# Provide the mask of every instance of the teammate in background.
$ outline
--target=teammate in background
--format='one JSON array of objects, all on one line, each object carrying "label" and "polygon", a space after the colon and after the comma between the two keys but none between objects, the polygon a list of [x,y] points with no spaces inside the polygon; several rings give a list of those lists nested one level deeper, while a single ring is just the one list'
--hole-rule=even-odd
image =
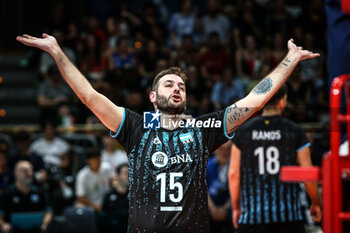
[{"label": "teammate in background", "polygon": [[[287,103],[287,89],[284,85],[270,100],[266,105],[261,116],[252,119],[248,121],[237,130],[237,135],[233,140],[234,143],[231,149],[231,156],[229,172],[229,185],[233,210],[233,222],[239,233],[259,232],[280,233],[292,233],[296,232],[300,233],[304,232],[302,209],[299,202],[299,184],[295,183],[284,183],[280,181],[280,167],[288,165],[312,166],[309,148],[310,144],[303,129],[296,124],[282,117],[281,115]],[[316,222],[320,222],[322,214],[321,212],[316,183],[305,183],[306,189],[312,201],[310,212],[312,219]]]},{"label": "teammate in background", "polygon": [[[129,209],[129,232],[164,232],[168,233],[191,232],[209,232],[209,227],[207,191],[205,172],[208,156],[227,140],[232,139],[234,130],[263,106],[283,84],[300,61],[320,56],[296,46],[291,39],[288,43],[289,52],[280,64],[266,77],[244,98],[223,110],[202,116],[196,119],[197,125],[188,127],[182,127],[184,122],[182,114],[186,108],[186,74],[179,68],[174,67],[161,72],[155,77],[149,97],[157,112],[152,114],[153,120],[161,118],[157,123],[162,123],[159,128],[148,128],[143,125],[145,119],[140,115],[116,105],[96,91],[62,51],[55,38],[44,33],[42,38],[38,38],[27,35],[18,36],[17,40],[26,45],[39,48],[49,53],[54,59],[63,77],[83,103],[87,105],[102,122],[108,128],[112,131],[112,136],[116,138],[125,149],[129,159],[130,202]],[[213,128],[200,127],[208,120],[217,122]]]}]

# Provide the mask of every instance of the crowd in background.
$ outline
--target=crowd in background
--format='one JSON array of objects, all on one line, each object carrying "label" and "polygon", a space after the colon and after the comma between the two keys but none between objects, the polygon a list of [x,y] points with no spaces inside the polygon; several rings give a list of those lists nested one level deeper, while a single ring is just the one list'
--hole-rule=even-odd
[{"label": "crowd in background", "polygon": [[[200,8],[189,0],[178,2],[178,9],[173,12],[167,11],[166,18],[160,11],[163,7],[148,3],[131,13],[126,2],[115,5],[114,13],[103,18],[92,15],[75,23],[64,17],[64,5],[57,5],[53,10],[53,17],[44,31],[56,37],[66,54],[91,82],[96,89],[120,106],[125,106],[139,113],[153,108],[147,98],[154,77],[159,71],[172,66],[178,66],[184,69],[189,77],[187,85],[187,98],[188,113],[194,116],[220,109],[245,96],[255,84],[270,72],[286,54],[288,39],[293,38],[298,45],[321,54],[319,58],[303,61],[288,82],[289,92],[289,105],[287,113],[292,120],[299,122],[314,122],[327,121],[328,112],[327,91],[325,15],[322,0],[315,0],[297,5],[288,5],[284,0],[272,1],[237,1],[233,4],[213,0],[203,1]],[[41,75],[38,97],[43,119],[59,118],[62,125],[68,125],[93,121],[92,114],[83,107],[61,79],[54,62],[47,53],[43,52],[37,60]]]},{"label": "crowd in background", "polygon": [[[57,39],[65,53],[97,90],[118,105],[127,107],[139,113],[153,109],[148,96],[155,75],[162,70],[174,66],[179,66],[187,72],[188,82],[186,86],[187,98],[187,113],[196,116],[223,108],[243,97],[280,62],[287,52],[287,40],[293,38],[298,45],[322,55],[318,58],[301,62],[288,81],[288,105],[285,115],[295,122],[328,122],[328,97],[325,17],[322,0],[300,1],[245,0],[227,1],[212,0],[196,2],[185,0],[168,5],[160,1],[146,2],[138,7],[132,3],[120,1],[111,8],[109,4],[91,1],[91,14],[79,21],[71,21],[65,15],[65,4],[57,4],[52,11],[52,19],[43,30]],[[98,122],[97,118],[80,102],[63,80],[51,57],[44,52],[33,57],[33,64],[41,71],[38,80],[38,105],[41,111],[42,134],[34,135],[24,131],[11,136],[12,146],[4,139],[0,144],[0,191],[4,192],[21,177],[15,173],[17,161],[28,160],[33,171],[31,184],[42,188],[50,195],[48,204],[56,215],[62,215],[67,206],[87,206],[100,213],[97,223],[105,227],[113,223],[107,219],[114,214],[123,220],[125,213],[105,214],[118,209],[127,210],[127,168],[127,158],[124,152],[116,147],[115,141],[104,135],[94,135],[98,143],[81,151],[65,137],[57,137],[55,130],[56,125],[65,126]],[[208,169],[209,195],[223,190],[223,196],[208,201],[214,227],[222,226],[222,233],[231,228],[228,198],[227,178],[217,187],[210,187],[212,176],[218,176],[215,165],[209,162]],[[311,146],[313,159],[319,164],[321,155],[327,148],[325,141]],[[215,153],[223,168],[228,165],[227,148],[222,148]],[[218,201],[223,204],[220,209],[211,203]],[[100,229],[102,233],[120,225],[116,224],[110,228]],[[108,9],[109,15],[101,14],[101,9]],[[310,141],[319,140],[310,134]]]}]

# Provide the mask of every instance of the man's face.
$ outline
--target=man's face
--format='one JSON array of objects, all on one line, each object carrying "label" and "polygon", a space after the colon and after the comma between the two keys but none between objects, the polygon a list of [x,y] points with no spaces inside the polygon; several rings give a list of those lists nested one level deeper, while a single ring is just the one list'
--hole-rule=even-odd
[{"label": "man's face", "polygon": [[173,74],[169,74],[162,77],[159,81],[158,90],[150,96],[151,102],[156,104],[157,109],[163,112],[170,114],[179,114],[183,113],[186,108],[186,89],[184,81],[178,76]]},{"label": "man's face", "polygon": [[87,163],[89,167],[93,172],[97,172],[99,170],[101,162],[101,160],[100,156],[93,156],[95,157],[91,157],[87,159]]},{"label": "man's face", "polygon": [[32,165],[28,162],[21,162],[21,163],[17,169],[16,168],[15,174],[16,180],[23,184],[23,185],[27,185],[27,186],[31,185],[33,176],[33,170]]},{"label": "man's face", "polygon": [[127,186],[128,184],[128,166],[123,166],[120,171],[120,174],[118,174],[119,181],[124,185]]}]

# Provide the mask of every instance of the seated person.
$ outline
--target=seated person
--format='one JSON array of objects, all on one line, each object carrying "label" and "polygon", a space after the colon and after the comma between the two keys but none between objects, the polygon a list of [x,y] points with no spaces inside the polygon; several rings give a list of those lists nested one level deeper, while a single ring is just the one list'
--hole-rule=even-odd
[{"label": "seated person", "polygon": [[2,232],[21,233],[36,233],[46,230],[52,218],[51,208],[49,207],[45,193],[32,184],[33,178],[33,169],[31,164],[27,161],[20,161],[16,164],[14,173],[15,177],[15,184],[6,189],[2,195],[0,201],[0,223]]},{"label": "seated person", "polygon": [[103,137],[104,148],[101,153],[101,160],[107,162],[111,165],[111,173],[113,176],[115,172],[117,167],[121,165],[121,164],[128,163],[128,160],[126,152],[116,147],[118,145],[115,143],[115,139],[114,139],[108,135],[107,135]]},{"label": "seated person", "polygon": [[[102,209],[103,213],[100,215],[99,222],[102,227],[101,228],[102,232],[109,233],[109,232],[118,233],[118,232],[122,233],[127,232],[128,218],[128,208],[129,204],[128,193],[128,189],[129,185],[128,180],[128,165],[129,164],[125,163],[116,168],[116,178],[113,184],[114,187],[105,195],[103,202]],[[107,220],[109,222],[104,222]],[[103,217],[103,219],[100,218]]]},{"label": "seated person", "polygon": [[30,147],[30,151],[37,154],[42,157],[43,161],[44,161],[45,165],[52,165],[59,166],[62,160],[61,157],[69,152],[69,144],[62,139],[56,136],[56,126],[54,122],[46,121],[43,128],[44,133],[43,137],[39,138],[32,143]]},{"label": "seated person", "polygon": [[27,131],[21,130],[14,135],[14,142],[16,147],[16,151],[9,161],[9,166],[12,171],[13,171],[16,164],[21,160],[25,160],[31,163],[33,167],[35,181],[39,183],[40,184],[42,184],[46,182],[46,178],[47,176],[44,163],[41,157],[29,150],[31,141],[30,140],[30,135]]},{"label": "seated person", "polygon": [[87,165],[78,172],[76,180],[76,195],[78,203],[78,206],[85,206],[93,208],[96,211],[100,211],[104,195],[106,194],[110,187],[110,165],[105,162],[101,162],[101,156],[99,148],[93,148],[88,150],[86,157]]}]

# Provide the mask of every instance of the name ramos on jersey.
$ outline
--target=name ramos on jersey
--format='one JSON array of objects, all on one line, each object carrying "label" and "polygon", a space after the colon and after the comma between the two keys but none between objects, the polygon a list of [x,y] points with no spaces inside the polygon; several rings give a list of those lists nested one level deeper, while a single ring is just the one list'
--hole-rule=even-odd
[{"label": "name ramos on jersey", "polygon": [[281,140],[281,131],[279,130],[271,130],[267,131],[263,130],[253,130],[252,133],[252,140],[259,141],[274,141]]}]

